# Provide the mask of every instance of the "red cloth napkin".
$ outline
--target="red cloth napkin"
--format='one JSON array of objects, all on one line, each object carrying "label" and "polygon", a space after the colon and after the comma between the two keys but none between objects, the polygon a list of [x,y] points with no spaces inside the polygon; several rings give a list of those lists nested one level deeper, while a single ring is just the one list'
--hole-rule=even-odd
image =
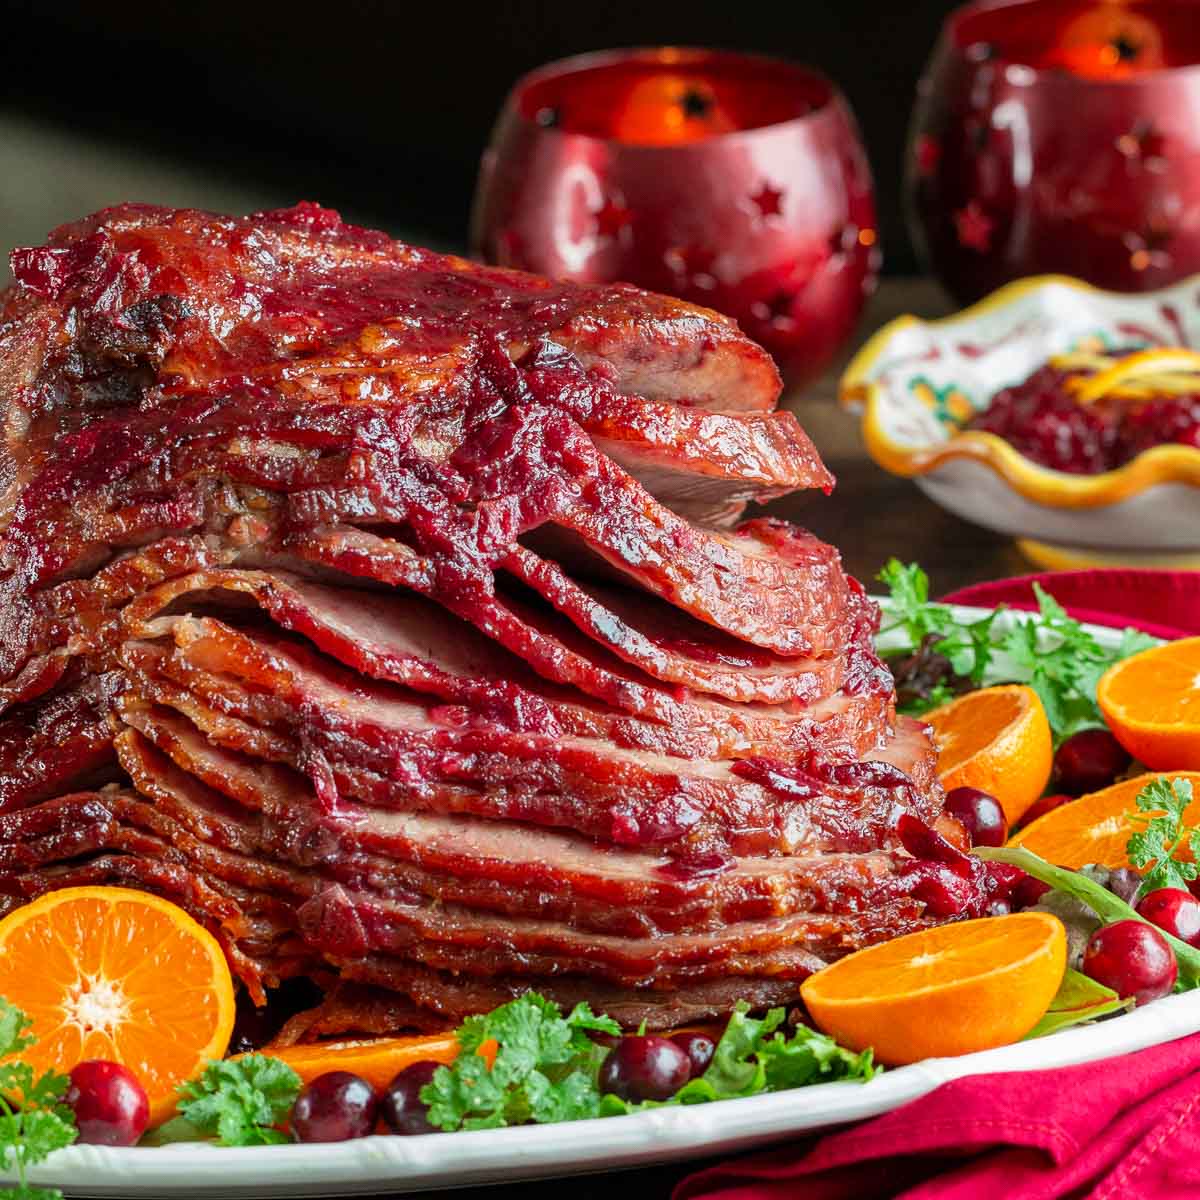
[{"label": "red cloth napkin", "polygon": [[[674,1191],[674,1200],[1022,1200],[1155,1200],[1200,1194],[1200,1038],[1199,1034],[1104,1063],[1054,1070],[973,1077],[951,1082],[891,1113],[832,1134],[709,1168],[684,1179]],[[963,604],[1036,608],[1032,584],[1036,580],[1077,619],[1118,626],[1131,625],[1166,639],[1200,634],[1200,574],[1125,569],[1072,571],[1004,580],[964,589],[943,599]]]},{"label": "red cloth napkin", "polygon": [[1005,1200],[1164,1200],[1200,1194],[1200,1034],[1106,1062],[1050,1071],[980,1076],[949,1082],[930,1094],[881,1117],[821,1138],[704,1170],[681,1181],[673,1200]]}]

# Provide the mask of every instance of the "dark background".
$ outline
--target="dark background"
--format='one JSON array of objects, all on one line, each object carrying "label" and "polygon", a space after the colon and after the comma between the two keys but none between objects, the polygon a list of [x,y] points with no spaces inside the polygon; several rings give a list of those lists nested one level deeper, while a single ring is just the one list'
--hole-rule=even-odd
[{"label": "dark background", "polygon": [[[818,66],[843,88],[860,120],[877,180],[887,271],[903,274],[915,267],[899,207],[900,162],[916,80],[951,4],[941,0],[796,0],[786,4],[533,2],[515,4],[407,3],[402,0],[190,2],[94,2],[85,3],[0,3],[7,43],[0,80],[0,239],[5,245],[39,239],[52,224],[122,198],[220,207],[311,198],[396,234],[444,248],[462,248],[478,158],[509,86],[523,71],[568,53],[633,44],[694,44],[774,53]],[[168,194],[112,194],[124,186]]]}]

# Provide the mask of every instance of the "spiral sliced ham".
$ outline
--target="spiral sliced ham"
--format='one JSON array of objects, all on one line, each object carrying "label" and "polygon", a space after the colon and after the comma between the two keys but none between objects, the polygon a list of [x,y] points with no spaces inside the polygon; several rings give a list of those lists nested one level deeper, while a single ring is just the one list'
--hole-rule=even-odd
[{"label": "spiral sliced ham", "polygon": [[832,550],[801,529],[741,510],[798,488],[830,489],[833,481],[793,416],[774,411],[780,383],[769,357],[722,316],[628,287],[560,284],[406,246],[309,204],[243,219],[127,204],[54,231],[46,245],[13,252],[14,286],[0,300],[0,910],[57,887],[100,882],[156,890],[212,927],[256,1001],[288,976],[309,975],[329,991],[326,1003],[289,1036],[440,1026],[532,987],[654,1028],[726,1012],[736,1000],[787,1002],[805,975],[853,948],[984,906],[982,877],[960,871],[953,914],[936,885],[947,863],[911,855],[914,828],[936,849],[941,798],[927,729],[895,716],[891,680],[872,650],[879,614]]}]

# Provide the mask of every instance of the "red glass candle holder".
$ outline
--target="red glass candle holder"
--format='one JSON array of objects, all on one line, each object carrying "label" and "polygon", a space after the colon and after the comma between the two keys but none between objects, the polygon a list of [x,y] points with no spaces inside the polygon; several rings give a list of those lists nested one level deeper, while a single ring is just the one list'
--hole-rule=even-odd
[{"label": "red glass candle holder", "polygon": [[931,268],[958,300],[969,303],[1015,277],[1062,272],[1117,291],[1158,289],[1200,270],[1200,64],[1200,6],[1193,0],[984,0],[958,9],[948,20],[919,90],[908,157],[907,186],[911,229]]},{"label": "red glass candle holder", "polygon": [[827,79],[791,63],[741,53],[667,48],[583,55],[544,67],[518,81],[508,99],[482,163],[472,226],[473,251],[488,261],[579,281],[627,281],[723,311],[771,351],[793,383],[816,376],[850,334],[880,266],[872,180],[852,114]]}]

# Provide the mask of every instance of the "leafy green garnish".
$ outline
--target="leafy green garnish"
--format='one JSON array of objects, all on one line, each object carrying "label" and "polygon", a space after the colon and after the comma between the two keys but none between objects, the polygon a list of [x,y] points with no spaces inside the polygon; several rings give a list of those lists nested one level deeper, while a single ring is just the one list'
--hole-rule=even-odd
[{"label": "leafy green garnish", "polygon": [[[456,1032],[461,1052],[452,1065],[440,1068],[420,1094],[429,1108],[429,1123],[446,1130],[491,1128],[525,1123],[574,1120],[597,1115],[600,1095],[595,1079],[607,1051],[588,1035],[593,1031],[617,1035],[621,1029],[611,1018],[595,1016],[586,1003],[580,1003],[564,1018],[555,1004],[536,993],[528,993],[485,1014],[469,1017]],[[498,1044],[491,1070],[479,1050],[488,1041]]]},{"label": "leafy green garnish", "polygon": [[235,1060],[211,1061],[199,1078],[180,1085],[178,1110],[182,1118],[192,1126],[226,1146],[243,1146],[276,1144],[288,1141],[287,1135],[275,1127],[286,1118],[302,1086],[302,1081],[295,1071],[281,1060],[258,1054],[251,1054]]},{"label": "leafy green garnish", "polygon": [[800,1024],[787,1037],[781,1029],[787,1016],[784,1008],[770,1009],[761,1019],[750,1016],[747,1002],[738,1002],[715,1049],[713,1059],[703,1075],[686,1083],[669,1101],[631,1104],[611,1094],[603,1097],[600,1115],[616,1115],[667,1105],[698,1103],[747,1096],[839,1080],[869,1080],[882,1070],[874,1061],[871,1049],[858,1054],[842,1048],[833,1039]]},{"label": "leafy green garnish", "polygon": [[[956,620],[949,606],[929,602],[929,576],[916,564],[905,565],[892,557],[877,578],[889,588],[891,602],[888,607],[888,616],[893,619],[881,629],[880,636],[902,628],[914,650],[928,638],[937,638],[932,643],[934,650],[948,658],[956,675],[967,679],[976,686],[981,685],[993,655],[992,628],[1000,609],[974,622],[963,623]],[[946,700],[954,694],[943,684]]]},{"label": "leafy green garnish", "polygon": [[[589,1031],[618,1035],[621,1028],[609,1018],[595,1015],[582,1003],[564,1017],[553,1003],[531,992],[488,1014],[467,1019],[457,1033],[461,1051],[454,1063],[437,1071],[420,1096],[429,1107],[429,1122],[446,1131],[613,1116],[668,1105],[692,1104],[841,1079],[870,1079],[878,1070],[869,1051],[859,1055],[840,1048],[832,1039],[801,1026],[786,1037],[780,1030],[785,1020],[785,1009],[773,1009],[761,1018],[750,1017],[748,1004],[738,1004],[715,1048],[713,1060],[704,1075],[688,1082],[669,1101],[632,1104],[612,1094],[601,1095],[597,1077],[608,1050],[592,1041]],[[492,1069],[479,1051],[489,1041],[497,1047]]]},{"label": "leafy green garnish", "polygon": [[1027,1040],[1042,1036],[1113,1013],[1131,1008],[1134,1003],[1130,1000],[1122,1000],[1115,991],[1068,966],[1055,997],[1046,1013],[1025,1038]]},{"label": "leafy green garnish", "polygon": [[1193,857],[1200,857],[1200,826],[1185,826],[1184,815],[1193,798],[1193,787],[1190,780],[1157,778],[1141,789],[1136,798],[1137,813],[1132,819],[1141,827],[1128,838],[1127,853],[1132,865],[1146,870],[1140,890],[1142,894],[1166,887],[1186,889],[1190,881],[1197,879],[1198,871],[1195,861],[1181,861],[1176,856],[1185,845]]},{"label": "leafy green garnish", "polygon": [[[31,1065],[18,1060],[0,1063],[0,1169],[17,1171],[18,1185],[4,1193],[16,1200],[61,1200],[60,1190],[29,1187],[26,1180],[28,1167],[45,1159],[52,1153],[74,1143],[77,1135],[73,1111],[61,1102],[69,1082],[66,1076],[53,1072],[36,1075]],[[34,1045],[36,1040],[28,1034],[32,1021],[19,1009],[0,997],[0,1058],[6,1058]]]},{"label": "leafy green garnish", "polygon": [[[899,637],[914,651],[925,645],[948,659],[956,675],[971,685],[1005,682],[1029,684],[1039,695],[1053,731],[1059,741],[1084,728],[1104,726],[1096,698],[1096,686],[1102,674],[1116,662],[1158,643],[1154,638],[1127,628],[1118,647],[1107,649],[1035,582],[1038,612],[1026,618],[997,621],[1005,610],[1002,606],[978,620],[964,623],[955,619],[950,606],[929,602],[929,577],[915,564],[904,565],[892,558],[878,577],[891,593],[885,607],[889,620],[879,634],[894,644]],[[905,704],[904,711],[917,714],[953,697],[954,691],[942,681],[918,702]]]},{"label": "leafy green garnish", "polygon": [[1117,649],[1106,649],[1077,621],[1069,616],[1055,599],[1034,582],[1033,588],[1039,607],[1037,618],[1016,624],[1003,640],[1002,647],[1019,672],[1014,682],[1028,683],[1039,695],[1056,736],[1062,739],[1083,728],[1103,725],[1104,721],[1096,700],[1096,687],[1103,673],[1117,661],[1156,644],[1155,638],[1127,628]]},{"label": "leafy green garnish", "polygon": [[[1124,920],[1137,920],[1151,925],[1128,904],[1099,883],[1080,872],[1054,866],[1024,847],[977,847],[971,852],[981,858],[1014,866],[1055,889],[1077,898],[1085,904],[1106,924]],[[1153,926],[1167,941],[1174,952],[1178,967],[1176,990],[1189,990],[1200,984],[1200,951],[1157,926]]]}]

